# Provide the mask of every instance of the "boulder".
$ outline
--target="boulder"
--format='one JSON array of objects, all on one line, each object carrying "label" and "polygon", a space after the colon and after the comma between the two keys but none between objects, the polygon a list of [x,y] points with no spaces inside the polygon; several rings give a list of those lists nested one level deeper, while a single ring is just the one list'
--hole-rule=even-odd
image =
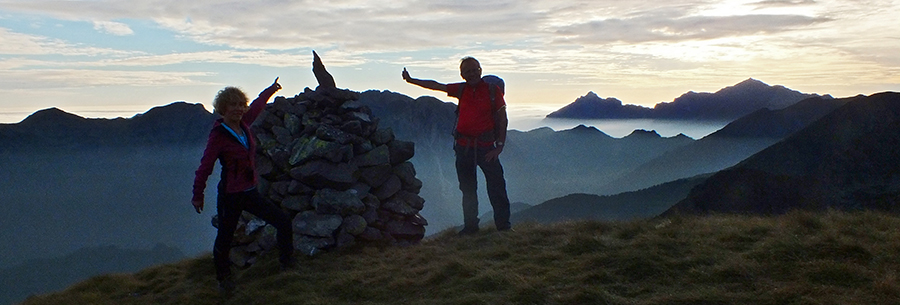
[{"label": "boulder", "polygon": [[305,211],[296,215],[293,220],[293,231],[295,235],[301,235],[317,237],[329,237],[333,236],[334,231],[338,229],[343,222],[343,218],[339,215],[329,214],[318,214],[313,211]]},{"label": "boulder", "polygon": [[356,193],[355,190],[337,191],[332,189],[321,189],[312,197],[312,204],[315,209],[315,212],[321,214],[332,214],[344,216],[348,216],[354,214],[360,214],[365,211],[365,206]]},{"label": "boulder", "polygon": [[410,142],[397,140],[393,140],[387,144],[390,152],[390,164],[399,164],[406,161],[410,159],[414,156],[414,143]]},{"label": "boulder", "polygon": [[363,217],[358,214],[352,214],[345,217],[344,218],[341,226],[341,230],[355,236],[361,234],[366,230],[367,226],[367,222]]}]

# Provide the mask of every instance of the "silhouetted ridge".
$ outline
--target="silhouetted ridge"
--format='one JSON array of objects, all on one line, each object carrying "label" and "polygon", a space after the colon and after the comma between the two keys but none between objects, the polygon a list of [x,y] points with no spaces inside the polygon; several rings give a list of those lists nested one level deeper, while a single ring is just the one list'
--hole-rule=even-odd
[{"label": "silhouetted ridge", "polygon": [[661,134],[660,136],[655,130],[646,131],[648,130],[638,129],[637,129],[633,131],[628,135],[623,138],[661,138]]},{"label": "silhouetted ridge", "polygon": [[598,193],[610,194],[621,191],[623,187],[629,187],[624,190],[634,190],[660,183],[707,173],[712,173],[732,166],[789,135],[805,127],[846,103],[848,99],[832,99],[820,97],[815,97],[797,103],[784,109],[776,110],[761,109],[753,113],[738,119],[719,130],[690,144],[670,151],[657,158],[646,163],[602,187]]},{"label": "silhouetted ridge", "polygon": [[79,128],[82,126],[76,126],[88,121],[88,119],[64,111],[58,108],[54,107],[51,108],[40,110],[30,115],[18,124],[11,124],[6,126],[20,126],[23,128],[41,129],[54,128]]},{"label": "silhouetted ridge", "polygon": [[612,119],[631,119],[640,118],[690,120],[732,120],[761,109],[782,109],[806,98],[818,96],[814,94],[805,94],[780,86],[770,86],[758,80],[750,78],[737,84],[721,89],[715,93],[697,92],[690,91],[669,102],[658,103],[653,108],[649,108],[635,105],[624,105],[617,99],[613,98],[603,99],[591,92],[568,105],[548,115],[548,118]]},{"label": "silhouetted ridge", "polygon": [[897,161],[897,149],[900,143],[900,93],[886,92],[867,97],[861,96],[848,99],[844,105],[782,141],[754,155],[735,166],[717,173],[703,184],[692,190],[689,196],[671,209],[668,213],[682,212],[688,213],[725,212],[776,214],[795,209],[819,209],[832,208],[849,210],[870,209],[898,211],[897,202],[900,202],[900,165]]},{"label": "silhouetted ridge", "polygon": [[641,106],[631,105],[623,105],[622,101],[612,97],[606,99],[600,98],[595,92],[591,91],[584,96],[578,98],[572,103],[558,110],[547,115],[547,117],[570,118],[643,118],[650,115],[650,109]]},{"label": "silhouetted ridge", "polygon": [[146,112],[127,119],[122,118],[108,119],[89,119],[54,108],[37,111],[19,123],[0,126],[0,138],[5,144],[0,148],[0,152],[24,151],[75,148],[121,147],[129,145],[140,145],[179,144],[202,145],[216,116],[210,113],[200,104],[190,104],[183,102],[176,102],[165,106],[155,107]]},{"label": "silhouetted ridge", "polygon": [[602,135],[607,137],[612,138],[611,136],[593,126],[586,126],[582,124],[568,130],[563,130],[559,132],[571,134],[602,134]]},{"label": "silhouetted ridge", "polygon": [[730,123],[721,129],[708,136],[717,137],[762,137],[783,138],[807,126],[814,121],[833,111],[846,103],[848,99],[837,99],[822,97],[813,97],[799,102],[787,108],[777,110],[761,109]]}]

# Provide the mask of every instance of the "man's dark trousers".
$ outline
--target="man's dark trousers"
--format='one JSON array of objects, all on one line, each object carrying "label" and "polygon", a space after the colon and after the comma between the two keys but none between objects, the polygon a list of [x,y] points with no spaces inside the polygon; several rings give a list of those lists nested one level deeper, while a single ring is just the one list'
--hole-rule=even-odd
[{"label": "man's dark trousers", "polygon": [[456,167],[460,189],[463,195],[462,202],[465,228],[477,230],[479,222],[478,215],[477,176],[476,167],[480,167],[485,177],[488,196],[494,212],[494,221],[498,230],[506,230],[510,228],[510,205],[506,190],[506,184],[502,166],[498,158],[489,162],[484,160],[486,153],[493,149],[493,146],[479,147],[471,147],[455,145],[454,149],[456,154]]},{"label": "man's dark trousers", "polygon": [[253,214],[277,229],[276,238],[280,254],[280,261],[284,263],[292,258],[293,250],[293,235],[291,222],[288,216],[279,208],[263,198],[255,188],[250,190],[237,193],[220,194],[217,203],[217,212],[219,217],[218,232],[214,246],[214,260],[218,280],[227,279],[231,275],[229,255],[234,234],[239,219],[243,211]]}]

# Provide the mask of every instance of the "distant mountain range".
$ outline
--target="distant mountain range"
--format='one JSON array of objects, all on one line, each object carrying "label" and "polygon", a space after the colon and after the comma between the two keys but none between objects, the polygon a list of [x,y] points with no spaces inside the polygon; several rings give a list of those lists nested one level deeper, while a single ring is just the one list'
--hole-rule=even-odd
[{"label": "distant mountain range", "polygon": [[176,102],[165,106],[155,107],[144,113],[128,119],[123,118],[111,119],[89,119],[65,112],[57,108],[51,108],[38,111],[16,124],[0,124],[0,140],[5,144],[0,147],[0,153],[31,151],[49,151],[67,149],[161,145],[203,145],[216,116],[210,113],[200,104],[190,104],[183,102]]},{"label": "distant mountain range", "polygon": [[782,141],[767,148],[734,166],[717,173],[691,191],[689,196],[672,207],[666,214],[722,212],[766,214],[780,214],[792,209],[809,209],[818,210],[830,208],[845,210],[870,209],[900,212],[900,148],[900,93],[886,92],[866,97],[862,96],[847,99],[844,105]]},{"label": "distant mountain range", "polygon": [[780,86],[770,86],[758,80],[750,78],[733,86],[724,88],[714,93],[697,93],[692,91],[684,94],[670,102],[658,103],[652,108],[635,105],[623,105],[622,101],[614,98],[603,99],[593,92],[579,98],[570,104],[547,115],[548,118],[590,119],[639,119],[693,120],[730,121],[761,109],[775,110],[784,108],[805,99],[819,96],[815,94],[806,94]]},{"label": "distant mountain range", "polygon": [[597,194],[612,194],[624,191],[631,191],[674,180],[714,172],[732,166],[758,152],[803,128],[846,103],[848,99],[835,99],[819,97],[813,97],[779,110],[760,109],[730,123],[721,129],[705,137],[687,145],[668,151],[662,155],[641,165],[596,189]]}]

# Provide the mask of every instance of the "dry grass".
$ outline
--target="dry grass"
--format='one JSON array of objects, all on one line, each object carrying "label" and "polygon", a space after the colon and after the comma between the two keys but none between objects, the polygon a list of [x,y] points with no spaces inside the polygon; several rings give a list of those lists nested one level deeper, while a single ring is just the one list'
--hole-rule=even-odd
[{"label": "dry grass", "polygon": [[91,279],[54,294],[29,298],[26,304],[487,304],[900,304],[900,229],[899,216],[868,212],[796,212],[776,217],[734,216],[683,217],[617,223],[595,222],[569,222],[552,225],[523,224],[515,227],[515,232],[484,231],[476,236],[459,238],[447,231],[416,246],[401,248],[365,248],[302,259],[297,272],[280,273],[273,256],[237,274],[238,291],[227,297],[219,294],[215,285],[211,257],[207,256],[148,269],[134,274],[105,275]]}]

